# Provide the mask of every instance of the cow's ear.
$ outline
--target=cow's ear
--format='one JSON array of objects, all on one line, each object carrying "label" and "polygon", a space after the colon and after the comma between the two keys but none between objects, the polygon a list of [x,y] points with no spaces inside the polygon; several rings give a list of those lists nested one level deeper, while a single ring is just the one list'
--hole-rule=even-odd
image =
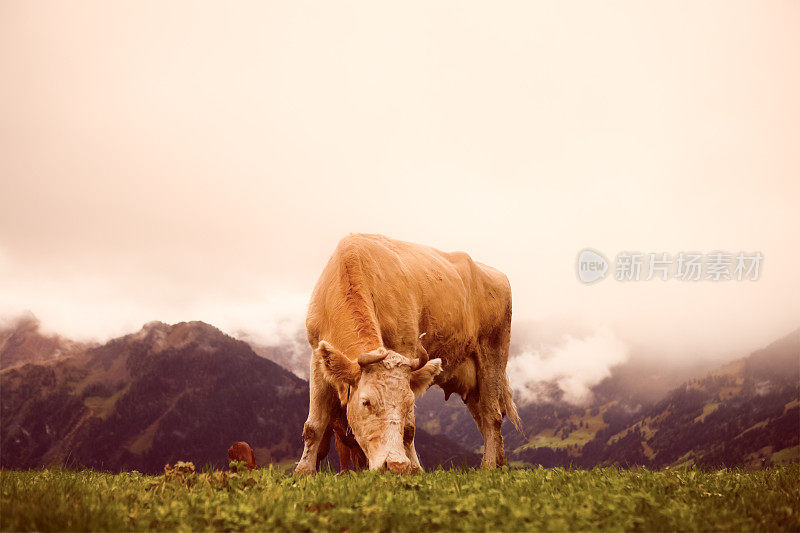
[{"label": "cow's ear", "polygon": [[347,385],[353,386],[357,385],[361,372],[360,367],[357,362],[352,361],[326,341],[320,341],[315,352],[322,360],[325,374],[327,379],[334,385],[343,383]]},{"label": "cow's ear", "polygon": [[411,378],[410,382],[413,393],[417,396],[424,392],[429,388],[433,381],[434,377],[441,373],[442,369],[441,359],[437,358],[429,361],[421,368],[411,373]]}]

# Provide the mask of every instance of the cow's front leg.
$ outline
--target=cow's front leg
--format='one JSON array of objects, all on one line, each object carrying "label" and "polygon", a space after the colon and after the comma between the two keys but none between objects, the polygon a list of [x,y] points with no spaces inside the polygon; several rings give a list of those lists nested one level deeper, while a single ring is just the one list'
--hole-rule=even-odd
[{"label": "cow's front leg", "polygon": [[416,451],[414,442],[415,432],[414,426],[406,426],[403,437],[405,452],[410,462],[410,466],[409,473],[420,473],[424,471],[421,465]]},{"label": "cow's front leg", "polygon": [[325,430],[327,422],[326,417],[320,417],[315,419],[311,417],[306,421],[303,428],[304,450],[300,460],[295,469],[295,474],[314,474],[317,470],[317,458],[320,446],[325,435]]},{"label": "cow's front leg", "polygon": [[303,429],[304,450],[302,456],[295,469],[295,474],[314,474],[317,470],[317,457],[320,445],[326,432],[330,420],[332,407],[338,399],[333,388],[324,380],[321,368],[312,362],[310,382],[310,395],[309,414]]},{"label": "cow's front leg", "polygon": [[413,441],[412,441],[410,445],[405,445],[405,450],[411,464],[409,471],[409,473],[420,473],[424,472],[419,460]]}]

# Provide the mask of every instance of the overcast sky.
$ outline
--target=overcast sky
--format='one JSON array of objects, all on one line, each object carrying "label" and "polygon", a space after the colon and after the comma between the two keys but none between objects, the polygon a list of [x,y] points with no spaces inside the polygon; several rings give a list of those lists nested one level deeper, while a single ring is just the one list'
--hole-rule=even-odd
[{"label": "overcast sky", "polygon": [[[31,310],[49,330],[80,338],[106,338],[135,330],[148,321],[206,320],[228,331],[244,330],[268,340],[301,325],[309,292],[338,239],[351,232],[376,232],[449,250],[463,250],[507,273],[514,290],[515,323],[609,328],[627,343],[655,346],[677,356],[724,351],[743,354],[800,326],[800,2],[530,2],[312,3],[294,2],[3,2],[0,7],[0,317]],[[764,256],[760,280],[754,282],[604,281],[586,286],[575,278],[575,257],[586,246],[613,257],[619,252],[760,251]]]}]

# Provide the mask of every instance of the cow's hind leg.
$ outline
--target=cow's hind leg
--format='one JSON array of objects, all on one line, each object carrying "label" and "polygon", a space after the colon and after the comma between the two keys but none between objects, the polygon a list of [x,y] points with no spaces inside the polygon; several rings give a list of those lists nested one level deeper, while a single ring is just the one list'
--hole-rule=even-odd
[{"label": "cow's hind leg", "polygon": [[481,468],[492,468],[505,465],[503,442],[501,428],[504,416],[509,414],[516,424],[518,419],[511,397],[506,374],[510,333],[510,327],[499,327],[495,334],[482,345],[482,357],[478,358],[481,366],[478,370],[477,398],[470,394],[468,405],[485,441],[484,452],[481,464]]},{"label": "cow's hind leg", "polygon": [[325,380],[319,365],[312,362],[311,366],[309,415],[303,429],[304,450],[302,456],[295,469],[295,474],[312,474],[317,472],[317,457],[320,446],[329,424],[332,409],[338,399],[333,389]]},{"label": "cow's hind leg", "polygon": [[511,307],[509,299],[503,319],[480,343],[484,357],[481,358],[482,368],[478,369],[480,378],[478,383],[479,393],[476,409],[480,414],[480,423],[485,442],[485,447],[482,463],[482,468],[491,468],[505,465],[505,461],[501,429],[503,418],[507,416],[519,430],[520,420],[513,401],[506,371],[510,345]]},{"label": "cow's hind leg", "polygon": [[486,438],[484,433],[484,429],[482,419],[481,411],[479,407],[478,399],[478,395],[477,391],[473,391],[471,395],[465,402],[475,422],[478,429],[485,442]]},{"label": "cow's hind leg", "polygon": [[481,463],[481,468],[493,468],[505,464],[501,427],[503,418],[503,412],[501,406],[501,396],[495,380],[490,374],[484,375],[478,386],[479,390],[476,398],[469,398],[467,404],[484,439],[484,451]]}]

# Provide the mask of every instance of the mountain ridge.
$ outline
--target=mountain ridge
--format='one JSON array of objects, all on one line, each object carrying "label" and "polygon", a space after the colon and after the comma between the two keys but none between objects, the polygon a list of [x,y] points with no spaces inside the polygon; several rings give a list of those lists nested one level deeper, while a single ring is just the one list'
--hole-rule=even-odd
[{"label": "mountain ridge", "polygon": [[[2,429],[2,467],[27,467],[45,464],[75,464],[107,469],[134,469],[156,472],[168,461],[192,458],[199,464],[225,465],[224,451],[233,440],[251,441],[259,463],[294,461],[303,449],[300,436],[308,405],[308,383],[269,358],[276,354],[295,367],[297,357],[287,355],[292,347],[259,353],[249,344],[199,320],[170,325],[153,320],[137,331],[94,346],[84,345],[68,355],[54,355],[51,341],[42,343],[44,355],[31,354],[34,363],[18,363],[0,371],[0,425]],[[520,405],[526,435],[503,427],[508,459],[519,464],[540,464],[546,466],[591,466],[605,464],[635,464],[658,468],[695,464],[757,467],[776,461],[795,460],[798,456],[800,385],[800,328],[767,346],[680,384],[653,402],[641,394],[642,386],[633,382],[636,366],[612,371],[612,376],[595,387],[595,402],[581,407],[557,400]],[[417,400],[418,449],[425,465],[477,465],[482,439],[466,407],[458,399],[447,403],[436,387]],[[38,334],[38,323],[22,324],[26,335]],[[334,452],[330,462],[338,464]]]}]

